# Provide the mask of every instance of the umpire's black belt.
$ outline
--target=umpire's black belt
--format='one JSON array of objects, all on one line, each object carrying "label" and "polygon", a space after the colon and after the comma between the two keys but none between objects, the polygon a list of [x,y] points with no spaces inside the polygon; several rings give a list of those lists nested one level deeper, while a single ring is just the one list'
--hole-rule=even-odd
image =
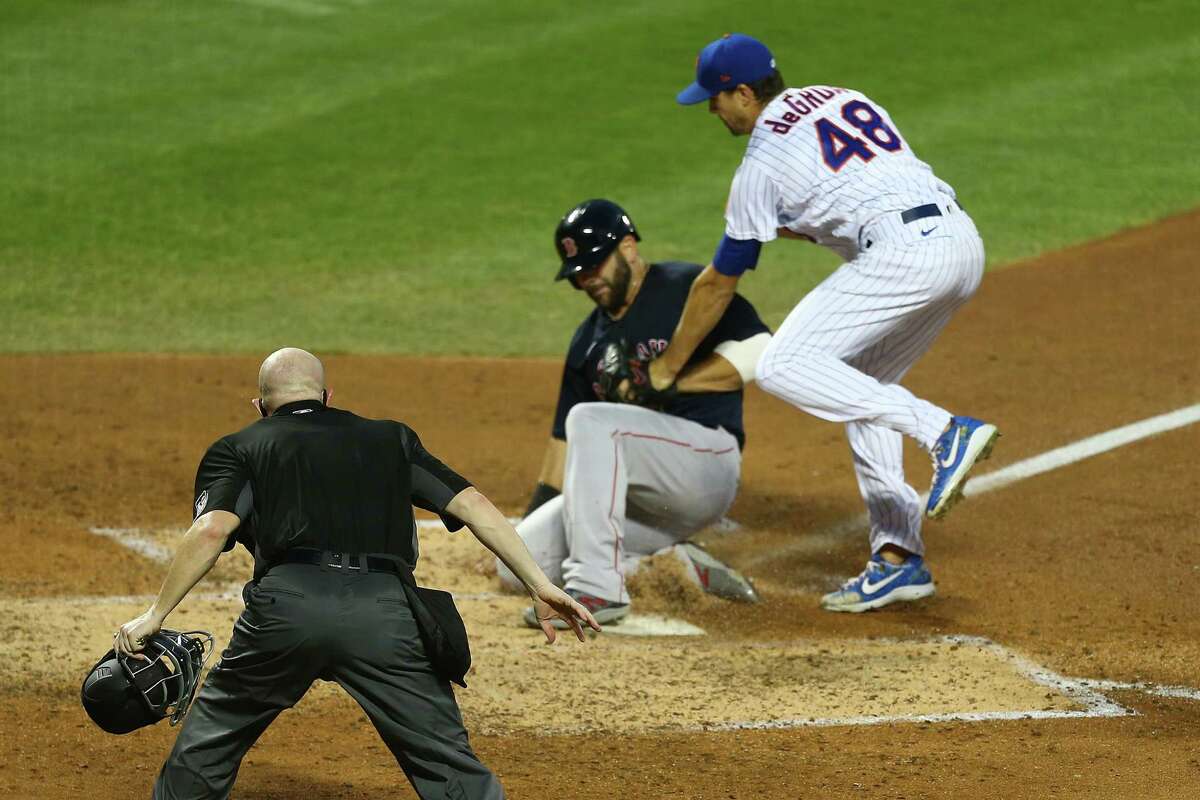
[{"label": "umpire's black belt", "polygon": [[400,575],[405,573],[393,559],[368,555],[341,552],[325,551],[307,548],[295,548],[285,551],[280,563],[299,563],[358,572],[384,572]]},{"label": "umpire's black belt", "polygon": [[[901,220],[903,224],[907,224],[913,221],[929,217],[934,217],[943,216],[943,211],[939,205],[931,203],[911,208],[901,212]],[[960,210],[964,210],[960,203],[951,200],[951,204],[957,206]]]}]

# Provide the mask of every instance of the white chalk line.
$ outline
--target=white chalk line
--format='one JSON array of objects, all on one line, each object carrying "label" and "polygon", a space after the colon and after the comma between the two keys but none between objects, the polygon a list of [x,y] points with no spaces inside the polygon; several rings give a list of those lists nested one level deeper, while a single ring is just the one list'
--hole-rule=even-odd
[{"label": "white chalk line", "polygon": [[1193,405],[1101,433],[1010,465],[1002,469],[972,479],[964,489],[964,496],[973,496],[1098,455],[1152,436],[1190,425],[1200,421],[1200,404]]},{"label": "white chalk line", "polygon": [[1147,694],[1200,701],[1200,690],[1183,686],[1168,686],[1145,682],[1134,683],[1065,677],[985,637],[958,635],[950,635],[926,640],[937,643],[954,643],[985,649],[1011,664],[1022,676],[1081,705],[1082,709],[1006,711],[975,711],[928,714],[866,715],[821,718],[817,717],[770,720],[747,720],[689,726],[685,731],[762,730],[821,727],[861,726],[906,723],[974,722],[1084,718],[1103,718],[1138,715],[1135,710],[1122,706],[1101,693],[1101,689],[1138,691]]},{"label": "white chalk line", "polygon": [[984,637],[952,635],[932,638],[925,641],[966,645],[987,650],[1013,666],[1020,675],[1081,705],[1083,709],[1033,709],[1018,711],[971,711],[922,714],[866,715],[843,717],[735,721],[698,726],[696,730],[766,730],[808,727],[862,726],[907,723],[974,722],[1074,718],[1098,718],[1136,715],[1136,711],[1117,704],[1096,690],[1085,681],[1062,676]]},{"label": "white chalk line", "polygon": [[[1118,448],[1152,436],[1200,422],[1200,403],[1189,406],[1094,435],[1009,465],[1001,469],[972,478],[964,488],[964,496],[970,498]],[[849,534],[864,532],[869,526],[869,516],[863,513],[802,537],[795,541],[760,554],[745,562],[744,570],[750,570],[779,559],[802,552],[825,549]],[[923,506],[928,498],[928,491],[920,496]]]},{"label": "white chalk line", "polygon": [[1040,665],[1027,658],[984,637],[961,635],[943,636],[943,641],[985,649],[1010,663],[1018,672],[1036,684],[1047,687],[1084,705],[1087,712],[1094,716],[1119,716],[1135,713],[1114,702],[1094,689],[1083,684],[1079,679],[1069,678]]},{"label": "white chalk line", "polygon": [[171,533],[182,536],[184,529],[180,528],[168,528],[148,529],[137,527],[110,527],[97,526],[88,528],[90,533],[114,540],[122,546],[157,563],[167,563],[170,559],[172,552],[147,536],[148,532]]},{"label": "white chalk line", "polygon": [[[987,650],[1012,666],[1021,676],[1078,704],[1083,708],[944,712],[925,714],[858,715],[835,717],[804,717],[763,720],[742,720],[663,727],[655,730],[662,733],[673,732],[695,733],[740,730],[774,730],[813,727],[845,727],[896,724],[1108,718],[1139,715],[1136,710],[1123,706],[1101,693],[1101,689],[1138,691],[1146,694],[1200,701],[1200,689],[1143,682],[1132,683],[1067,677],[1034,662],[1028,658],[984,637],[961,635],[948,635],[923,639],[871,639],[862,641],[874,645],[889,643],[906,644],[919,643],[958,644]],[[576,725],[540,731],[541,735],[571,734],[581,732]],[[779,641],[771,642],[735,642],[737,647],[779,646]]]}]

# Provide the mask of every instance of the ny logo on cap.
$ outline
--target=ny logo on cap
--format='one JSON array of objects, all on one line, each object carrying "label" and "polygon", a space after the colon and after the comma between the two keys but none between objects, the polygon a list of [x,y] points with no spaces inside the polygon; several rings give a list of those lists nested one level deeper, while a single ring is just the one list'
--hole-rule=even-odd
[{"label": "ny logo on cap", "polygon": [[563,249],[567,258],[575,258],[578,254],[578,248],[573,238],[569,237],[565,237],[561,241]]}]

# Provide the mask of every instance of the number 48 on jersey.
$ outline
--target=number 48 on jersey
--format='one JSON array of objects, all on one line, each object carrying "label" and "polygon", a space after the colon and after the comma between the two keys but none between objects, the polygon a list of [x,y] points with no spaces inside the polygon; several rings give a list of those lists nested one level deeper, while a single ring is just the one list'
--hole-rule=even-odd
[{"label": "number 48 on jersey", "polygon": [[841,116],[850,127],[860,132],[865,139],[856,135],[829,118],[818,119],[815,124],[816,131],[824,161],[836,173],[851,159],[857,157],[865,163],[877,156],[871,144],[888,152],[897,152],[903,145],[901,138],[872,106],[860,100],[853,100],[844,104],[841,109]]}]

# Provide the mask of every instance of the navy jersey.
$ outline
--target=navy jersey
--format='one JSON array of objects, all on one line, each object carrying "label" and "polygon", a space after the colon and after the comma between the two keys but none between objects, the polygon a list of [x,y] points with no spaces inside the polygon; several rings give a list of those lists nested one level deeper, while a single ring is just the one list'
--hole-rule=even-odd
[{"label": "navy jersey", "polygon": [[[693,281],[703,269],[699,264],[669,262],[649,265],[643,284],[632,304],[621,319],[613,320],[597,306],[577,329],[568,350],[552,432],[552,437],[565,440],[565,420],[574,404],[604,399],[598,381],[598,367],[608,343],[624,339],[642,356],[648,359],[665,350],[678,324]],[[680,394],[662,411],[712,428],[721,427],[736,437],[740,446],[744,446],[743,391],[739,390],[727,392]],[[725,341],[741,341],[769,331],[751,304],[736,294],[721,318],[687,362],[690,366],[710,356],[716,346]]]}]

